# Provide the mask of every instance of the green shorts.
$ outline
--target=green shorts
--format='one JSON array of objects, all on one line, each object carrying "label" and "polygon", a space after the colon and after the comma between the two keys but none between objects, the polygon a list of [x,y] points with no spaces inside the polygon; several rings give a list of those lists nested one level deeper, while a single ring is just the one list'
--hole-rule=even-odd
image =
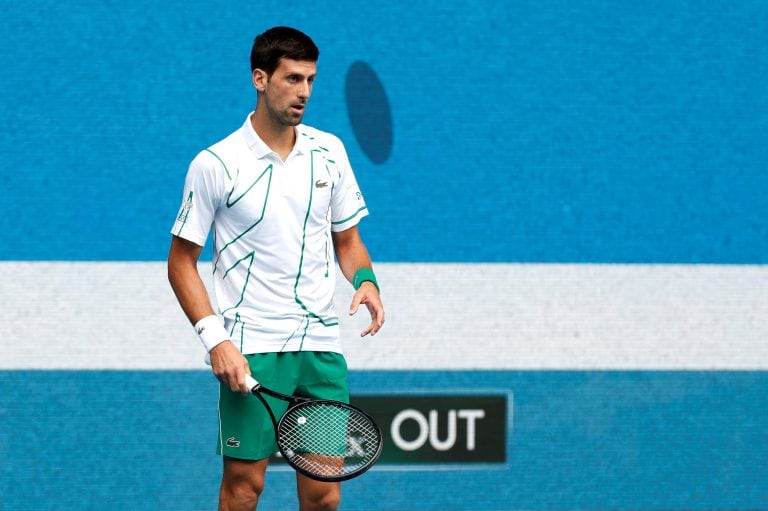
[{"label": "green shorts", "polygon": [[[246,355],[253,377],[266,387],[288,395],[296,395],[349,402],[347,366],[344,356],[338,353],[305,351],[301,352],[261,353]],[[219,434],[216,453],[239,459],[258,460],[270,457],[277,451],[274,428],[268,413],[256,396],[232,392],[228,386],[220,385],[219,414]],[[264,395],[278,421],[288,407],[288,402]]]}]

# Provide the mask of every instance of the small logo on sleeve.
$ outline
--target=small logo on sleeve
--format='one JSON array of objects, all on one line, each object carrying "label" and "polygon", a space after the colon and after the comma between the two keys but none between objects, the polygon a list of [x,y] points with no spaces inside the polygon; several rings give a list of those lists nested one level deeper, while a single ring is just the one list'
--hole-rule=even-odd
[{"label": "small logo on sleeve", "polygon": [[194,192],[190,191],[188,197],[184,201],[177,217],[177,221],[182,223],[186,222],[193,203],[192,200]]},{"label": "small logo on sleeve", "polygon": [[328,182],[327,181],[317,180],[315,183],[315,187],[318,188],[324,188],[328,186]]}]

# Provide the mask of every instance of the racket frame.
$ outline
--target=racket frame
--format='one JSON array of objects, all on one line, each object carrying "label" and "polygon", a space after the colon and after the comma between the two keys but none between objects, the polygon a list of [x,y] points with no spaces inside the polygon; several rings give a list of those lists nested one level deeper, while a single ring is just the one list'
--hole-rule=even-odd
[{"label": "racket frame", "polygon": [[[246,382],[252,394],[258,398],[266,409],[272,421],[277,445],[284,460],[296,471],[312,479],[324,482],[339,482],[359,476],[371,468],[376,462],[380,456],[383,448],[383,438],[379,427],[373,419],[362,410],[350,404],[339,401],[322,399],[284,394],[265,387],[250,375],[246,375]],[[351,410],[364,416],[375,429],[378,442],[376,451],[365,465],[353,471],[335,476],[324,476],[308,471],[291,461],[291,457],[284,451],[279,438],[280,425],[290,412],[308,403],[321,404],[327,404]],[[263,394],[285,401],[289,403],[288,409],[282,415],[278,421],[271,407],[264,398]]]}]

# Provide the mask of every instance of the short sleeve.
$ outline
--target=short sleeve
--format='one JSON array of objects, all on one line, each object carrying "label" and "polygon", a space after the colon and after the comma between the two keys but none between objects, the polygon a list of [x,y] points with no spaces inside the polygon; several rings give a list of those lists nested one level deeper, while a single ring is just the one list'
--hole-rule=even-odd
[{"label": "short sleeve", "polygon": [[224,170],[220,161],[207,151],[203,151],[191,162],[186,176],[181,206],[170,233],[201,246],[204,246],[214,220],[215,215],[223,196],[224,184]]},{"label": "short sleeve", "polygon": [[339,173],[338,182],[335,188],[331,206],[331,229],[335,232],[343,231],[357,225],[362,218],[368,215],[368,209],[353,172],[345,149],[341,140],[335,139],[336,143],[334,155]]}]

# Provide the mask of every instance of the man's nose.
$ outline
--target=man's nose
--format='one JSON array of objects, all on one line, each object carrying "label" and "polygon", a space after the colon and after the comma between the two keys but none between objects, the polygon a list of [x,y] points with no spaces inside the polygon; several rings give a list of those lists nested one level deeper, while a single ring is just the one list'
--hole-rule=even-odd
[{"label": "man's nose", "polygon": [[308,81],[303,81],[299,90],[299,96],[302,98],[309,98],[312,88],[312,84]]}]

